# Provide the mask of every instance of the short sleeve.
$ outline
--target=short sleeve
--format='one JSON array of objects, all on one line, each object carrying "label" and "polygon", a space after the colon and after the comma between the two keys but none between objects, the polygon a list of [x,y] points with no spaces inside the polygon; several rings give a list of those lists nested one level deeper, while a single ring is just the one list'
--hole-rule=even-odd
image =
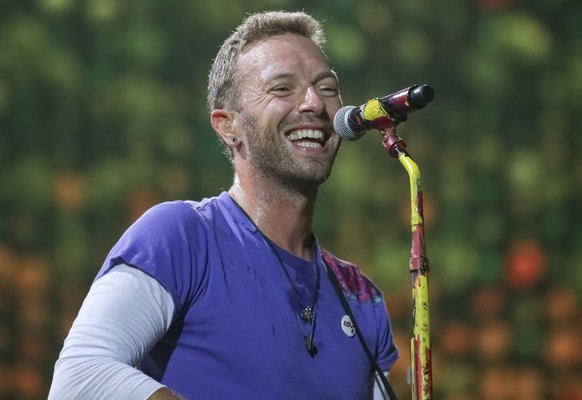
[{"label": "short sleeve", "polygon": [[189,203],[180,201],[173,201],[159,204],[151,208],[126,230],[107,256],[96,278],[97,279],[111,270],[114,266],[123,263],[140,270],[157,280],[167,291],[171,296],[174,302],[174,314],[178,314],[193,301],[200,286],[200,278],[203,273],[205,264],[207,244],[203,221],[199,215]]},{"label": "short sleeve", "polygon": [[378,364],[383,371],[389,371],[390,367],[399,359],[399,353],[394,341],[389,317],[384,302],[374,305],[377,309],[376,314],[376,318],[378,326],[378,335],[376,356]]}]

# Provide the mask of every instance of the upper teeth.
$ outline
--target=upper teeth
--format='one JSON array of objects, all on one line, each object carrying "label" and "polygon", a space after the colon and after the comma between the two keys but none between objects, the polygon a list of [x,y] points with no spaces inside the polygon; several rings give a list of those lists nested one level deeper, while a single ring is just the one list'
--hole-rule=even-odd
[{"label": "upper teeth", "polygon": [[324,135],[322,131],[317,130],[303,129],[304,130],[299,130],[295,131],[288,136],[289,140],[293,140],[291,141],[307,138],[318,140],[322,140],[324,139]]}]

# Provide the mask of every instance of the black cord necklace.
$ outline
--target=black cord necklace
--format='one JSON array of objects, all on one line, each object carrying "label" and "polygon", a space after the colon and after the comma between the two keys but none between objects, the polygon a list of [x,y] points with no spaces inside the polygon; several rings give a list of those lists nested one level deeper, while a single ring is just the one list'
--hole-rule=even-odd
[{"label": "black cord necklace", "polygon": [[313,245],[313,257],[315,268],[315,280],[314,297],[311,306],[305,306],[302,301],[297,290],[281,257],[275,248],[272,242],[268,239],[242,207],[238,203],[231,195],[233,202],[254,226],[261,236],[264,242],[276,258],[280,267],[283,271],[285,276],[295,295],[297,302],[301,308],[299,315],[303,322],[310,325],[309,335],[303,334],[305,347],[308,352],[313,358],[317,353],[317,349],[315,345],[314,338],[316,322],[316,312],[320,282],[320,277],[321,273],[319,263],[319,254],[317,250],[317,242],[314,238]]},{"label": "black cord necklace", "polygon": [[303,322],[310,325],[310,330],[308,336],[304,335],[304,342],[306,349],[311,356],[317,355],[317,349],[314,341],[314,337],[316,322],[316,312],[320,282],[321,271],[320,271],[316,248],[318,243],[314,240],[313,257],[315,268],[315,280],[314,297],[311,306],[305,306],[300,297],[285,265],[279,254],[269,239],[264,236],[260,230],[261,233],[265,242],[271,251],[275,256],[289,283],[293,290],[297,301],[301,308],[300,317]]}]

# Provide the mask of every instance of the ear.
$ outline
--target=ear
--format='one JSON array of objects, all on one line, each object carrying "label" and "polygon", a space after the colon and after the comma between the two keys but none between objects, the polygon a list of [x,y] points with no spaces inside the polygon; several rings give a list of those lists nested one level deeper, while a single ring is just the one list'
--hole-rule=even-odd
[{"label": "ear", "polygon": [[236,144],[240,142],[238,135],[234,131],[233,127],[234,117],[234,112],[229,110],[223,109],[217,109],[212,111],[210,115],[210,119],[211,125],[215,131],[221,138],[226,145],[232,148],[236,146]]}]

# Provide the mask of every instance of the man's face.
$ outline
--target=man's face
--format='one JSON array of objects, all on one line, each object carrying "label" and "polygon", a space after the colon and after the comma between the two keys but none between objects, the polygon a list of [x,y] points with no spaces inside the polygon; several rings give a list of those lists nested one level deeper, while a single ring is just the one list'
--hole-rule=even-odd
[{"label": "man's face", "polygon": [[332,127],[332,118],[341,106],[337,78],[319,48],[307,38],[291,34],[285,34],[266,39],[252,45],[239,58],[237,66],[239,72],[240,96],[238,100],[240,112],[235,116],[234,127],[242,133],[246,146],[244,155],[256,171],[281,183],[294,184],[322,183],[329,176],[340,142],[339,136],[334,133]]}]

